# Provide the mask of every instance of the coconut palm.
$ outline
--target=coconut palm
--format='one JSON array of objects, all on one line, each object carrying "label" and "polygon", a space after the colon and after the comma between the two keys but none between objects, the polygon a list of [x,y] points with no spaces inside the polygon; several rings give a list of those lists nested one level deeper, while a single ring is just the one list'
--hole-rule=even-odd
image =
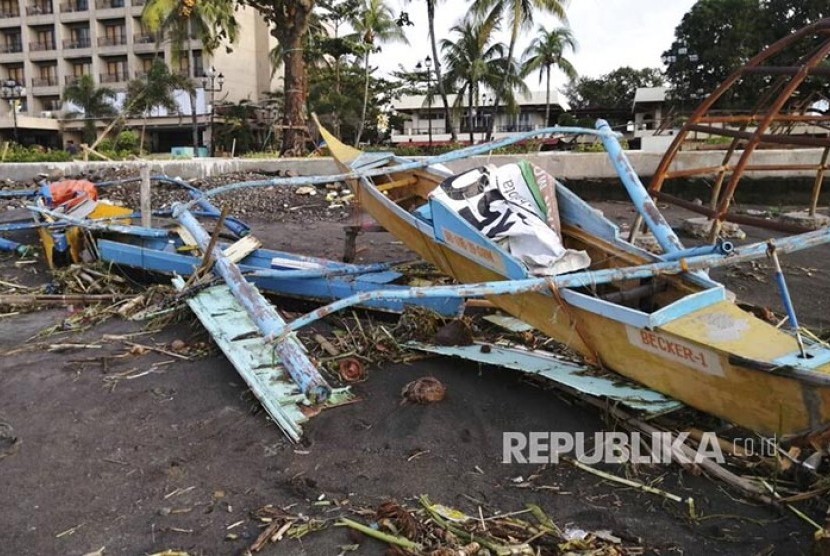
[{"label": "coconut palm", "polygon": [[448,122],[451,136],[451,141],[457,142],[457,133],[452,116],[444,79],[443,80],[442,65],[439,57],[438,42],[435,32],[435,15],[436,7],[440,0],[426,0],[427,13],[428,19],[428,32],[430,40],[432,53],[432,58],[435,63],[434,67],[437,89],[445,110],[445,121]]},{"label": "coconut palm", "polygon": [[67,112],[67,117],[76,117],[82,115],[84,119],[83,134],[83,141],[88,144],[93,144],[97,136],[95,123],[96,119],[105,119],[115,117],[118,112],[112,103],[116,96],[116,92],[107,87],[97,87],[91,75],[83,75],[65,87],[63,91],[63,101],[70,103],[79,109]]},{"label": "coconut palm", "polygon": [[178,112],[179,108],[175,98],[175,90],[183,88],[182,76],[175,74],[171,74],[166,64],[160,59],[155,59],[147,74],[144,78],[138,78],[130,81],[127,86],[125,104],[128,115],[133,116],[139,116],[143,117],[140,150],[143,149],[147,119],[154,108],[163,108],[170,114]]},{"label": "coconut palm", "polygon": [[[224,43],[233,43],[238,39],[239,31],[235,15],[236,3],[232,0],[149,0],[142,11],[142,21],[149,30],[158,34],[159,38],[166,36],[171,43],[173,56],[176,60],[187,55],[185,47],[193,34],[201,40],[204,53],[210,54]],[[191,113],[193,145],[194,151],[198,149],[198,122],[196,106],[196,84],[188,79],[180,80],[178,88],[185,91],[189,98]]]},{"label": "coconut palm", "polygon": [[391,8],[382,0],[363,0],[361,7],[352,25],[356,32],[362,39],[363,63],[365,75],[362,114],[356,138],[355,145],[359,144],[362,135],[365,128],[369,97],[370,73],[370,56],[372,52],[379,51],[381,43],[400,42],[409,44],[401,27],[397,25],[396,18]]},{"label": "coconut palm", "polygon": [[[514,58],[516,45],[520,31],[530,29],[536,12],[550,13],[556,16],[563,22],[567,21],[564,7],[568,0],[474,0],[472,11],[480,17],[485,17],[494,12],[504,15],[510,30],[510,39],[507,56],[510,68],[515,64]],[[500,87],[495,90],[495,106],[499,106],[500,102],[508,93],[507,89],[512,78],[510,73],[505,73]],[[488,141],[492,136],[493,121],[491,121],[487,136]]]},{"label": "coconut palm", "polygon": [[545,125],[549,125],[550,113],[551,69],[558,68],[571,80],[576,79],[577,73],[571,62],[564,57],[565,50],[569,49],[575,52],[578,45],[569,27],[560,27],[548,30],[544,26],[540,25],[537,31],[537,35],[522,55],[523,63],[523,76],[529,75],[535,71],[539,70],[539,82],[544,76],[546,83],[546,98]]},{"label": "coconut palm", "polygon": [[503,68],[505,45],[501,43],[491,44],[492,35],[498,25],[499,15],[493,12],[490,17],[482,21],[465,20],[453,27],[450,32],[457,36],[457,40],[446,39],[442,40],[441,47],[446,67],[445,84],[457,91],[455,106],[458,110],[462,107],[465,95],[467,96],[470,142],[474,142],[474,108],[479,109],[479,97],[482,86],[492,89],[498,86]]},{"label": "coconut palm", "polygon": [[163,34],[169,39],[177,58],[193,34],[202,41],[204,52],[211,53],[224,43],[233,43],[237,40],[239,31],[235,15],[236,3],[232,0],[149,0],[142,11],[142,21],[150,31]]}]

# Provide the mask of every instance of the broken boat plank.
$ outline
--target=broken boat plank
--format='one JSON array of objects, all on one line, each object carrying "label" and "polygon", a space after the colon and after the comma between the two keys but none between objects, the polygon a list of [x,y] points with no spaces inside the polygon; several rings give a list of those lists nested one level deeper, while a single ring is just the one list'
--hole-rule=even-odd
[{"label": "broken boat plank", "polygon": [[[302,435],[302,424],[308,419],[300,408],[309,403],[274,353],[244,309],[233,296],[228,285],[222,284],[205,289],[189,299],[187,303],[272,419],[292,441],[299,441]],[[178,276],[173,283],[179,289],[184,287],[185,281]]]},{"label": "broken boat plank", "polygon": [[405,346],[422,351],[447,356],[451,356],[499,367],[507,368],[542,377],[595,397],[606,398],[620,403],[635,410],[650,413],[663,413],[680,408],[682,404],[655,391],[635,385],[616,375],[611,377],[586,374],[592,367],[562,359],[549,352],[527,350],[486,343],[477,343],[467,346],[439,346],[410,341]]}]

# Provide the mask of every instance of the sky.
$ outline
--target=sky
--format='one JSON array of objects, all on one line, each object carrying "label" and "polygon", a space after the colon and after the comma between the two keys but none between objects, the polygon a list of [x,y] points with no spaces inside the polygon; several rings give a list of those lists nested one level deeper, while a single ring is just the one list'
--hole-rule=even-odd
[{"label": "sky", "polygon": [[[578,51],[568,56],[581,76],[596,77],[622,66],[630,66],[636,69],[647,67],[662,67],[661,54],[671,46],[674,29],[696,0],[571,0],[567,8],[568,21],[578,43]],[[426,8],[426,3],[419,0],[388,0],[395,13],[406,10],[414,25],[406,28],[409,45],[387,44],[379,54],[374,55],[372,62],[385,74],[402,66],[408,70],[414,69],[415,64],[430,54]],[[470,3],[456,0],[444,0],[437,3],[436,34],[439,39],[448,37],[450,28],[461,19],[468,10]],[[518,56],[533,39],[533,33],[541,23],[550,28],[562,25],[555,17],[536,17],[533,30],[524,33],[517,46]],[[568,80],[559,74],[552,77],[552,89],[562,89]],[[531,90],[544,90],[544,84],[535,76],[526,80]],[[510,35],[503,32],[498,39],[508,44]]]}]

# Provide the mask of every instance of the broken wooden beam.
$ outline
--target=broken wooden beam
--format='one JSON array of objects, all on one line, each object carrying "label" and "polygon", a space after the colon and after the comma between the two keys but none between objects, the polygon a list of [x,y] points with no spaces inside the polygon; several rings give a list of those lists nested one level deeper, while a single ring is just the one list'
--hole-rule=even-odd
[{"label": "broken wooden beam", "polygon": [[[219,247],[214,246],[210,253],[214,261],[213,270],[225,281],[234,297],[245,310],[265,338],[276,338],[276,332],[283,329],[286,323],[276,310],[262,295],[256,287],[247,281],[237,265],[230,261]],[[274,349],[281,360],[292,379],[312,403],[324,402],[331,395],[331,388],[311,361],[306,350],[294,333],[275,340]],[[177,221],[188,230],[202,250],[207,251],[210,243],[210,236],[193,215],[183,205],[178,203],[173,206]]]}]

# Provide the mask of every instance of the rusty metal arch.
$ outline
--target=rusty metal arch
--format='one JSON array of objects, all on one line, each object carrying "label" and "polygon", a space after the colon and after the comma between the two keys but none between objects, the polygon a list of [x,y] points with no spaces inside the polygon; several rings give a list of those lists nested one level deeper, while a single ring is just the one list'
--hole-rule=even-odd
[{"label": "rusty metal arch", "polygon": [[[788,232],[803,232],[805,228],[727,212],[739,182],[745,172],[754,170],[773,171],[797,170],[816,172],[809,212],[814,215],[830,156],[830,132],[824,137],[795,133],[797,124],[806,124],[830,130],[830,109],[822,114],[807,114],[816,97],[794,104],[794,95],[810,76],[830,77],[830,67],[821,65],[830,55],[830,17],[807,26],[769,46],[732,74],[696,108],[677,134],[661,160],[650,183],[649,191],[652,196],[709,217],[713,222],[710,239],[715,239],[724,220]],[[720,165],[671,171],[671,167],[692,132],[731,139]],[[754,107],[740,114],[720,115],[713,112],[713,107],[744,78],[751,75],[763,75],[776,77]],[[823,148],[816,164],[750,165],[750,158],[761,145],[813,147]],[[661,191],[663,184],[669,179],[694,177],[714,174],[716,178],[709,205],[697,205]],[[789,66],[769,65],[769,60],[804,40],[819,42],[813,49],[794,64]],[[639,220],[632,226],[632,240],[642,224]],[[740,147],[741,153],[736,163],[730,164]]]}]

